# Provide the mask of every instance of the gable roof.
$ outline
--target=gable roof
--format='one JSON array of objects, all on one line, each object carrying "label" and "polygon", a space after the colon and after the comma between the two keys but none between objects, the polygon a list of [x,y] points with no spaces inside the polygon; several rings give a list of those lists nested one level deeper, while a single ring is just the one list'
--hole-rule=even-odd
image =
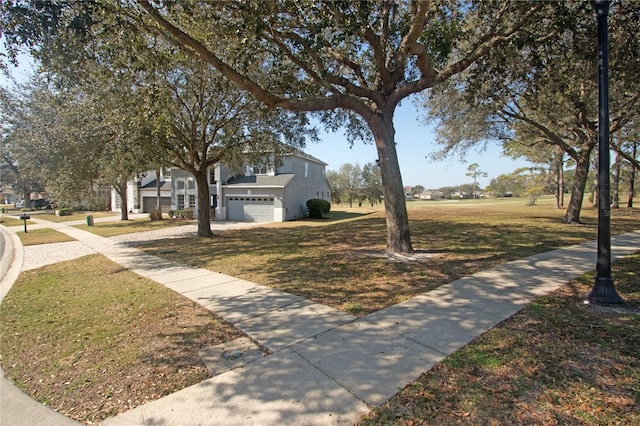
[{"label": "gable roof", "polygon": [[295,174],[281,174],[273,176],[265,175],[239,176],[230,178],[223,186],[240,186],[263,187],[284,187],[294,178]]},{"label": "gable roof", "polygon": [[319,159],[304,152],[300,150],[296,149],[296,150],[293,155],[296,155],[304,159],[318,163],[324,166],[327,166],[328,164]]},{"label": "gable roof", "polygon": [[[157,180],[155,179],[142,186],[141,185],[141,189],[155,189]],[[171,181],[166,181],[168,180],[162,181],[161,179],[161,190],[171,190]]]}]

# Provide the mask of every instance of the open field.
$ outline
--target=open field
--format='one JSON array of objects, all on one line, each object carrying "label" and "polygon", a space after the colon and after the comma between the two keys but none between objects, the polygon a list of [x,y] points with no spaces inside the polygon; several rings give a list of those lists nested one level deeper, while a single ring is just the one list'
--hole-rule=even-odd
[{"label": "open field", "polygon": [[[410,226],[415,254],[412,259],[385,256],[386,232],[383,208],[344,209],[338,206],[327,219],[290,222],[237,231],[228,231],[210,239],[178,239],[152,243],[141,248],[152,254],[174,250],[161,256],[273,287],[358,315],[363,315],[397,303],[456,279],[505,262],[597,238],[597,211],[592,208],[584,208],[582,225],[566,225],[561,222],[562,212],[553,208],[549,199],[535,206],[524,206],[524,199],[511,200],[469,201],[457,203],[435,202],[409,203]],[[612,233],[619,233],[640,229],[640,210],[624,210],[612,218]],[[349,219],[334,221],[333,214]]]}]

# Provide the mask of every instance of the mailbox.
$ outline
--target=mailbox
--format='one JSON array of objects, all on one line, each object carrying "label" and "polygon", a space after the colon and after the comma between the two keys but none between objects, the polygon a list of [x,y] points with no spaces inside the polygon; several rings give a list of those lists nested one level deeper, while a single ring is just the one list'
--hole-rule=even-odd
[{"label": "mailbox", "polygon": [[24,224],[24,232],[27,233],[27,225],[26,221],[31,218],[30,217],[30,216],[26,214],[22,214],[18,217],[23,220]]}]

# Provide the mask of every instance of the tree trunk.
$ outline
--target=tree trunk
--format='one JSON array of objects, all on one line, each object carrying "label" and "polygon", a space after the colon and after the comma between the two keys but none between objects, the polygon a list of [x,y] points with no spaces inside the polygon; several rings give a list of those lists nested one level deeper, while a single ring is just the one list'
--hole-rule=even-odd
[{"label": "tree trunk", "polygon": [[564,179],[563,172],[564,162],[563,160],[564,152],[560,151],[560,154],[556,155],[553,161],[554,189],[554,208],[560,209],[564,205],[563,201],[564,197]]},{"label": "tree trunk", "polygon": [[[627,208],[633,208],[633,200],[635,193],[635,187],[636,171],[635,166],[631,165],[630,179],[629,186]],[[636,158],[637,154],[637,142],[633,142],[633,150],[632,154],[634,159]]]},{"label": "tree trunk", "polygon": [[161,172],[159,168],[156,171],[156,186],[157,198],[156,209],[160,212],[162,212],[161,199],[161,181],[160,183]]},{"label": "tree trunk", "polygon": [[599,154],[596,150],[596,155],[594,167],[594,174],[593,191],[592,195],[593,199],[592,206],[594,208],[598,208],[599,194],[599,169],[598,165],[599,161]]},{"label": "tree trunk", "polygon": [[27,189],[25,189],[23,193],[24,199],[24,208],[28,210],[32,209],[31,208],[31,191]]},{"label": "tree trunk", "polygon": [[564,194],[565,190],[564,169],[564,160],[560,160],[559,177],[559,190],[560,192],[559,207],[564,207]]},{"label": "tree trunk", "polygon": [[575,177],[569,204],[563,222],[571,224],[580,224],[580,215],[590,166],[590,154],[592,149],[582,150],[579,157],[576,161]]},{"label": "tree trunk", "polygon": [[387,253],[403,253],[408,254],[413,253],[413,249],[410,236],[406,203],[395,143],[395,138],[393,124],[393,111],[387,113],[386,117],[381,114],[371,118],[369,125],[373,133],[379,158],[379,163],[383,185],[385,211],[386,215],[387,239]]},{"label": "tree trunk", "polygon": [[197,220],[198,224],[198,228],[197,235],[204,237],[212,237],[213,233],[211,230],[210,217],[211,219],[210,208],[210,194],[207,177],[207,170],[205,166],[203,171],[199,171],[194,174],[196,181],[198,196],[197,204],[198,206]]},{"label": "tree trunk", "polygon": [[125,179],[124,186],[120,181],[114,188],[121,200],[120,204],[121,204],[120,210],[121,214],[120,220],[124,221],[128,220],[128,211],[127,188],[127,182]]},{"label": "tree trunk", "polygon": [[611,184],[611,188],[612,202],[611,208],[615,209],[619,209],[619,187],[621,164],[620,157],[618,153],[616,153],[614,163],[612,180]]}]

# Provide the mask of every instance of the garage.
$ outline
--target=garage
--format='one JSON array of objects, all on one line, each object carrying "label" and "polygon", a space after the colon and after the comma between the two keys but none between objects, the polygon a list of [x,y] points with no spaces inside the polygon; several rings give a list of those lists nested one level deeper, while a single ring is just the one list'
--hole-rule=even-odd
[{"label": "garage", "polygon": [[[157,197],[143,197],[143,213],[148,213],[153,211],[156,207],[156,201]],[[167,211],[171,209],[171,197],[161,197],[161,206],[163,211]]]},{"label": "garage", "polygon": [[236,221],[274,222],[274,197],[262,196],[234,196],[227,198],[227,220]]}]

